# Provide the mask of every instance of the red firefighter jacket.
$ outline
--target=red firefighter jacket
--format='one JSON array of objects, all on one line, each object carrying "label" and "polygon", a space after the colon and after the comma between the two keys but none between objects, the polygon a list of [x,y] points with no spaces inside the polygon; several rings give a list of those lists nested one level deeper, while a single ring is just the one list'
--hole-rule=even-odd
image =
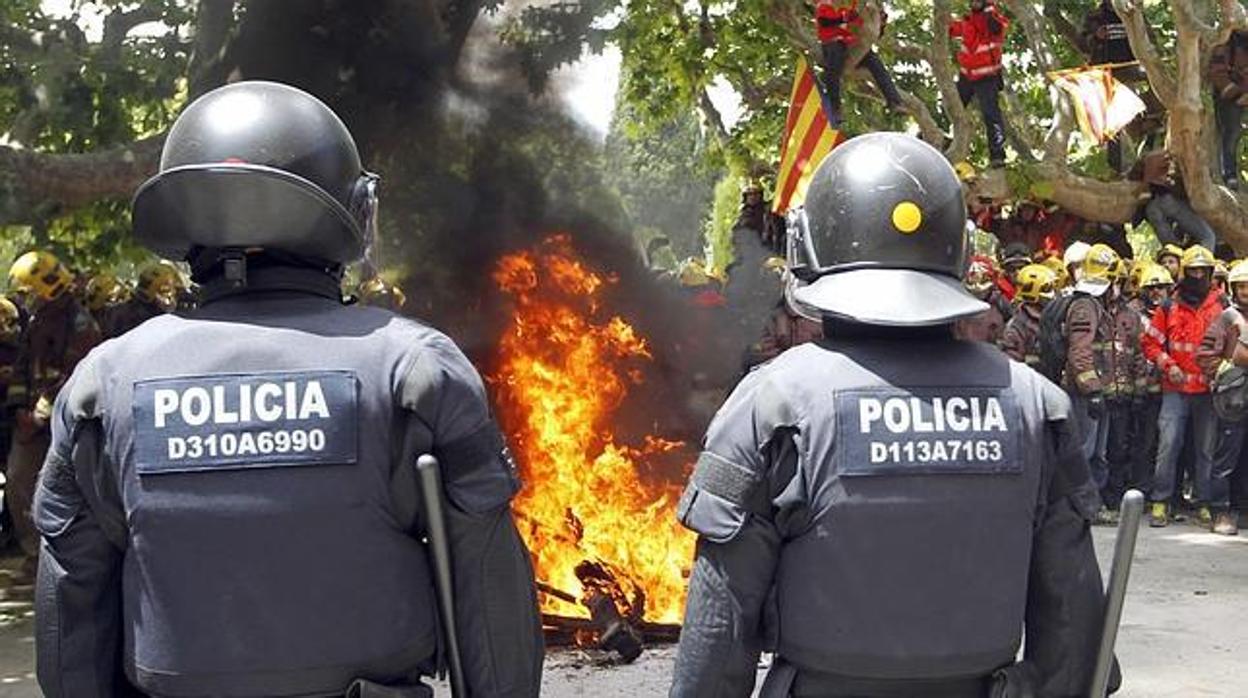
[{"label": "red firefighter jacket", "polygon": [[[1199,308],[1194,308],[1183,303],[1176,297],[1169,300],[1155,309],[1141,339],[1142,348],[1146,357],[1158,368],[1161,374],[1163,392],[1178,392],[1188,394],[1208,393],[1208,384],[1197,360],[1197,353],[1209,326],[1224,311],[1218,290],[1212,289]],[[1168,374],[1171,366],[1178,366],[1184,373],[1184,380],[1177,383],[1171,380]]]},{"label": "red firefighter jacket", "polygon": [[838,42],[851,46],[858,41],[858,33],[864,23],[857,9],[858,5],[857,0],[853,0],[847,4],[839,5],[828,2],[823,2],[817,5],[815,17],[819,41],[823,43]]},{"label": "red firefighter jacket", "polygon": [[989,5],[984,11],[970,13],[961,19],[952,21],[948,30],[952,37],[960,37],[962,44],[957,56],[962,75],[971,80],[979,80],[999,74],[1002,69],[1002,56],[1005,38],[1009,23],[1008,19],[993,5]]}]

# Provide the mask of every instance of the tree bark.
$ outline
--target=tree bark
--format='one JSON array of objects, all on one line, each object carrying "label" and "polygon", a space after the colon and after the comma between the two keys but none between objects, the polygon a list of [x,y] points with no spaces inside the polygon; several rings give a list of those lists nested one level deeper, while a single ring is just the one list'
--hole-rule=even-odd
[{"label": "tree bark", "polygon": [[8,147],[0,148],[0,225],[32,225],[51,215],[81,207],[105,198],[123,198],[131,196],[143,181],[157,171],[164,135],[124,146],[87,154],[49,154]]},{"label": "tree bark", "polygon": [[1209,134],[1215,128],[1203,97],[1203,75],[1204,57],[1211,46],[1206,45],[1216,36],[1216,28],[1198,19],[1192,0],[1172,0],[1176,21],[1178,78],[1176,92],[1171,106],[1170,149],[1182,173],[1187,195],[1193,210],[1210,224],[1222,240],[1238,250],[1248,250],[1248,212],[1242,199],[1220,184],[1220,176],[1216,181],[1212,166],[1219,160],[1211,151]]},{"label": "tree bark", "polygon": [[1174,100],[1177,88],[1174,77],[1161,59],[1153,43],[1147,22],[1143,14],[1143,0],[1112,0],[1115,10],[1124,23],[1128,33],[1128,39],[1134,54],[1145,71],[1150,87],[1161,103],[1168,109]]}]

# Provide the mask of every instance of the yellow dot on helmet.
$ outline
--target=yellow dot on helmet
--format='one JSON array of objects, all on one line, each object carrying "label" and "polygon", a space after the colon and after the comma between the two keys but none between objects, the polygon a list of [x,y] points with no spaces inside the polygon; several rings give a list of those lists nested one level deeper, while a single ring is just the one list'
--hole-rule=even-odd
[{"label": "yellow dot on helmet", "polygon": [[900,232],[904,234],[911,234],[917,231],[921,227],[923,219],[922,210],[914,202],[906,201],[897,205],[894,209],[892,215],[892,221],[895,228]]}]

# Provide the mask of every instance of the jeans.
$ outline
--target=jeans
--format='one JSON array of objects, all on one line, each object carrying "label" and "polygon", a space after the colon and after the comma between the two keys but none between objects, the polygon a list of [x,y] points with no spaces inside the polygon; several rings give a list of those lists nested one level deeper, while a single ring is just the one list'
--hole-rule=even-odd
[{"label": "jeans", "polygon": [[1094,483],[1099,491],[1104,491],[1108,483],[1109,473],[1106,459],[1110,422],[1110,410],[1107,405],[1105,415],[1099,419],[1094,419],[1088,412],[1088,397],[1074,393],[1072,397],[1074,417],[1082,438],[1082,452],[1088,464]]},{"label": "jeans", "polygon": [[1231,508],[1231,483],[1242,453],[1245,435],[1248,431],[1248,423],[1242,420],[1237,422],[1225,422],[1219,418],[1216,445],[1214,451],[1210,482],[1208,505],[1214,509],[1225,510]]},{"label": "jeans", "polygon": [[1216,235],[1207,222],[1194,212],[1188,204],[1171,193],[1153,197],[1145,207],[1145,213],[1161,244],[1176,244],[1182,246],[1182,241],[1175,229],[1176,223],[1180,231],[1191,237],[1193,243],[1201,245],[1212,251],[1216,245]]},{"label": "jeans", "polygon": [[1215,99],[1215,113],[1219,135],[1221,172],[1224,180],[1229,186],[1236,186],[1239,178],[1238,148],[1243,131],[1243,116],[1244,108],[1232,100]]},{"label": "jeans", "polygon": [[957,84],[959,96],[964,106],[968,105],[973,97],[978,102],[985,124],[990,159],[995,162],[1003,162],[1006,156],[1005,147],[1006,140],[1004,119],[999,102],[999,95],[1005,85],[1000,74],[976,80],[972,80],[964,76],[960,77]]},{"label": "jeans", "polygon": [[1196,453],[1195,494],[1197,501],[1207,502],[1210,495],[1209,489],[1213,446],[1216,435],[1217,421],[1209,394],[1185,394],[1174,392],[1165,392],[1162,397],[1162,404],[1158,420],[1159,442],[1150,500],[1156,502],[1168,502],[1174,493],[1176,464],[1182,447],[1185,429],[1189,420],[1193,421]]},{"label": "jeans", "polygon": [[[824,68],[823,81],[830,111],[828,117],[833,126],[839,125],[841,118],[841,83],[844,73],[849,48],[845,43],[833,41],[821,44]],[[868,70],[889,106],[900,104],[902,99],[890,75],[878,55],[873,51],[868,51],[859,64]]]}]

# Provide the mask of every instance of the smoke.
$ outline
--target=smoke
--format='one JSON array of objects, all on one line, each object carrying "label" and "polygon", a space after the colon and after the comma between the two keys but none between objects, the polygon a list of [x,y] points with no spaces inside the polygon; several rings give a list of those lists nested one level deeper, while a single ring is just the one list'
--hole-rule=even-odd
[{"label": "smoke", "polygon": [[[655,358],[644,384],[622,410],[626,431],[698,439],[714,405],[741,371],[739,358],[751,337],[707,316],[718,311],[694,308],[687,293],[673,282],[658,279],[645,268],[620,201],[604,181],[600,140],[569,114],[556,83],[534,96],[524,57],[499,41],[499,21],[477,16],[471,31],[456,37],[466,18],[435,14],[432,3],[393,0],[323,1],[296,4],[249,2],[231,53],[243,78],[277,79],[310,90],[335,108],[355,135],[367,167],[382,174],[378,266],[395,271],[409,301],[404,311],[450,334],[488,374],[496,342],[511,316],[508,299],[494,287],[490,272],[503,254],[534,247],[552,233],[566,232],[591,269],[617,277],[604,303],[648,338]],[[701,396],[702,409],[691,408],[691,396]]]}]

